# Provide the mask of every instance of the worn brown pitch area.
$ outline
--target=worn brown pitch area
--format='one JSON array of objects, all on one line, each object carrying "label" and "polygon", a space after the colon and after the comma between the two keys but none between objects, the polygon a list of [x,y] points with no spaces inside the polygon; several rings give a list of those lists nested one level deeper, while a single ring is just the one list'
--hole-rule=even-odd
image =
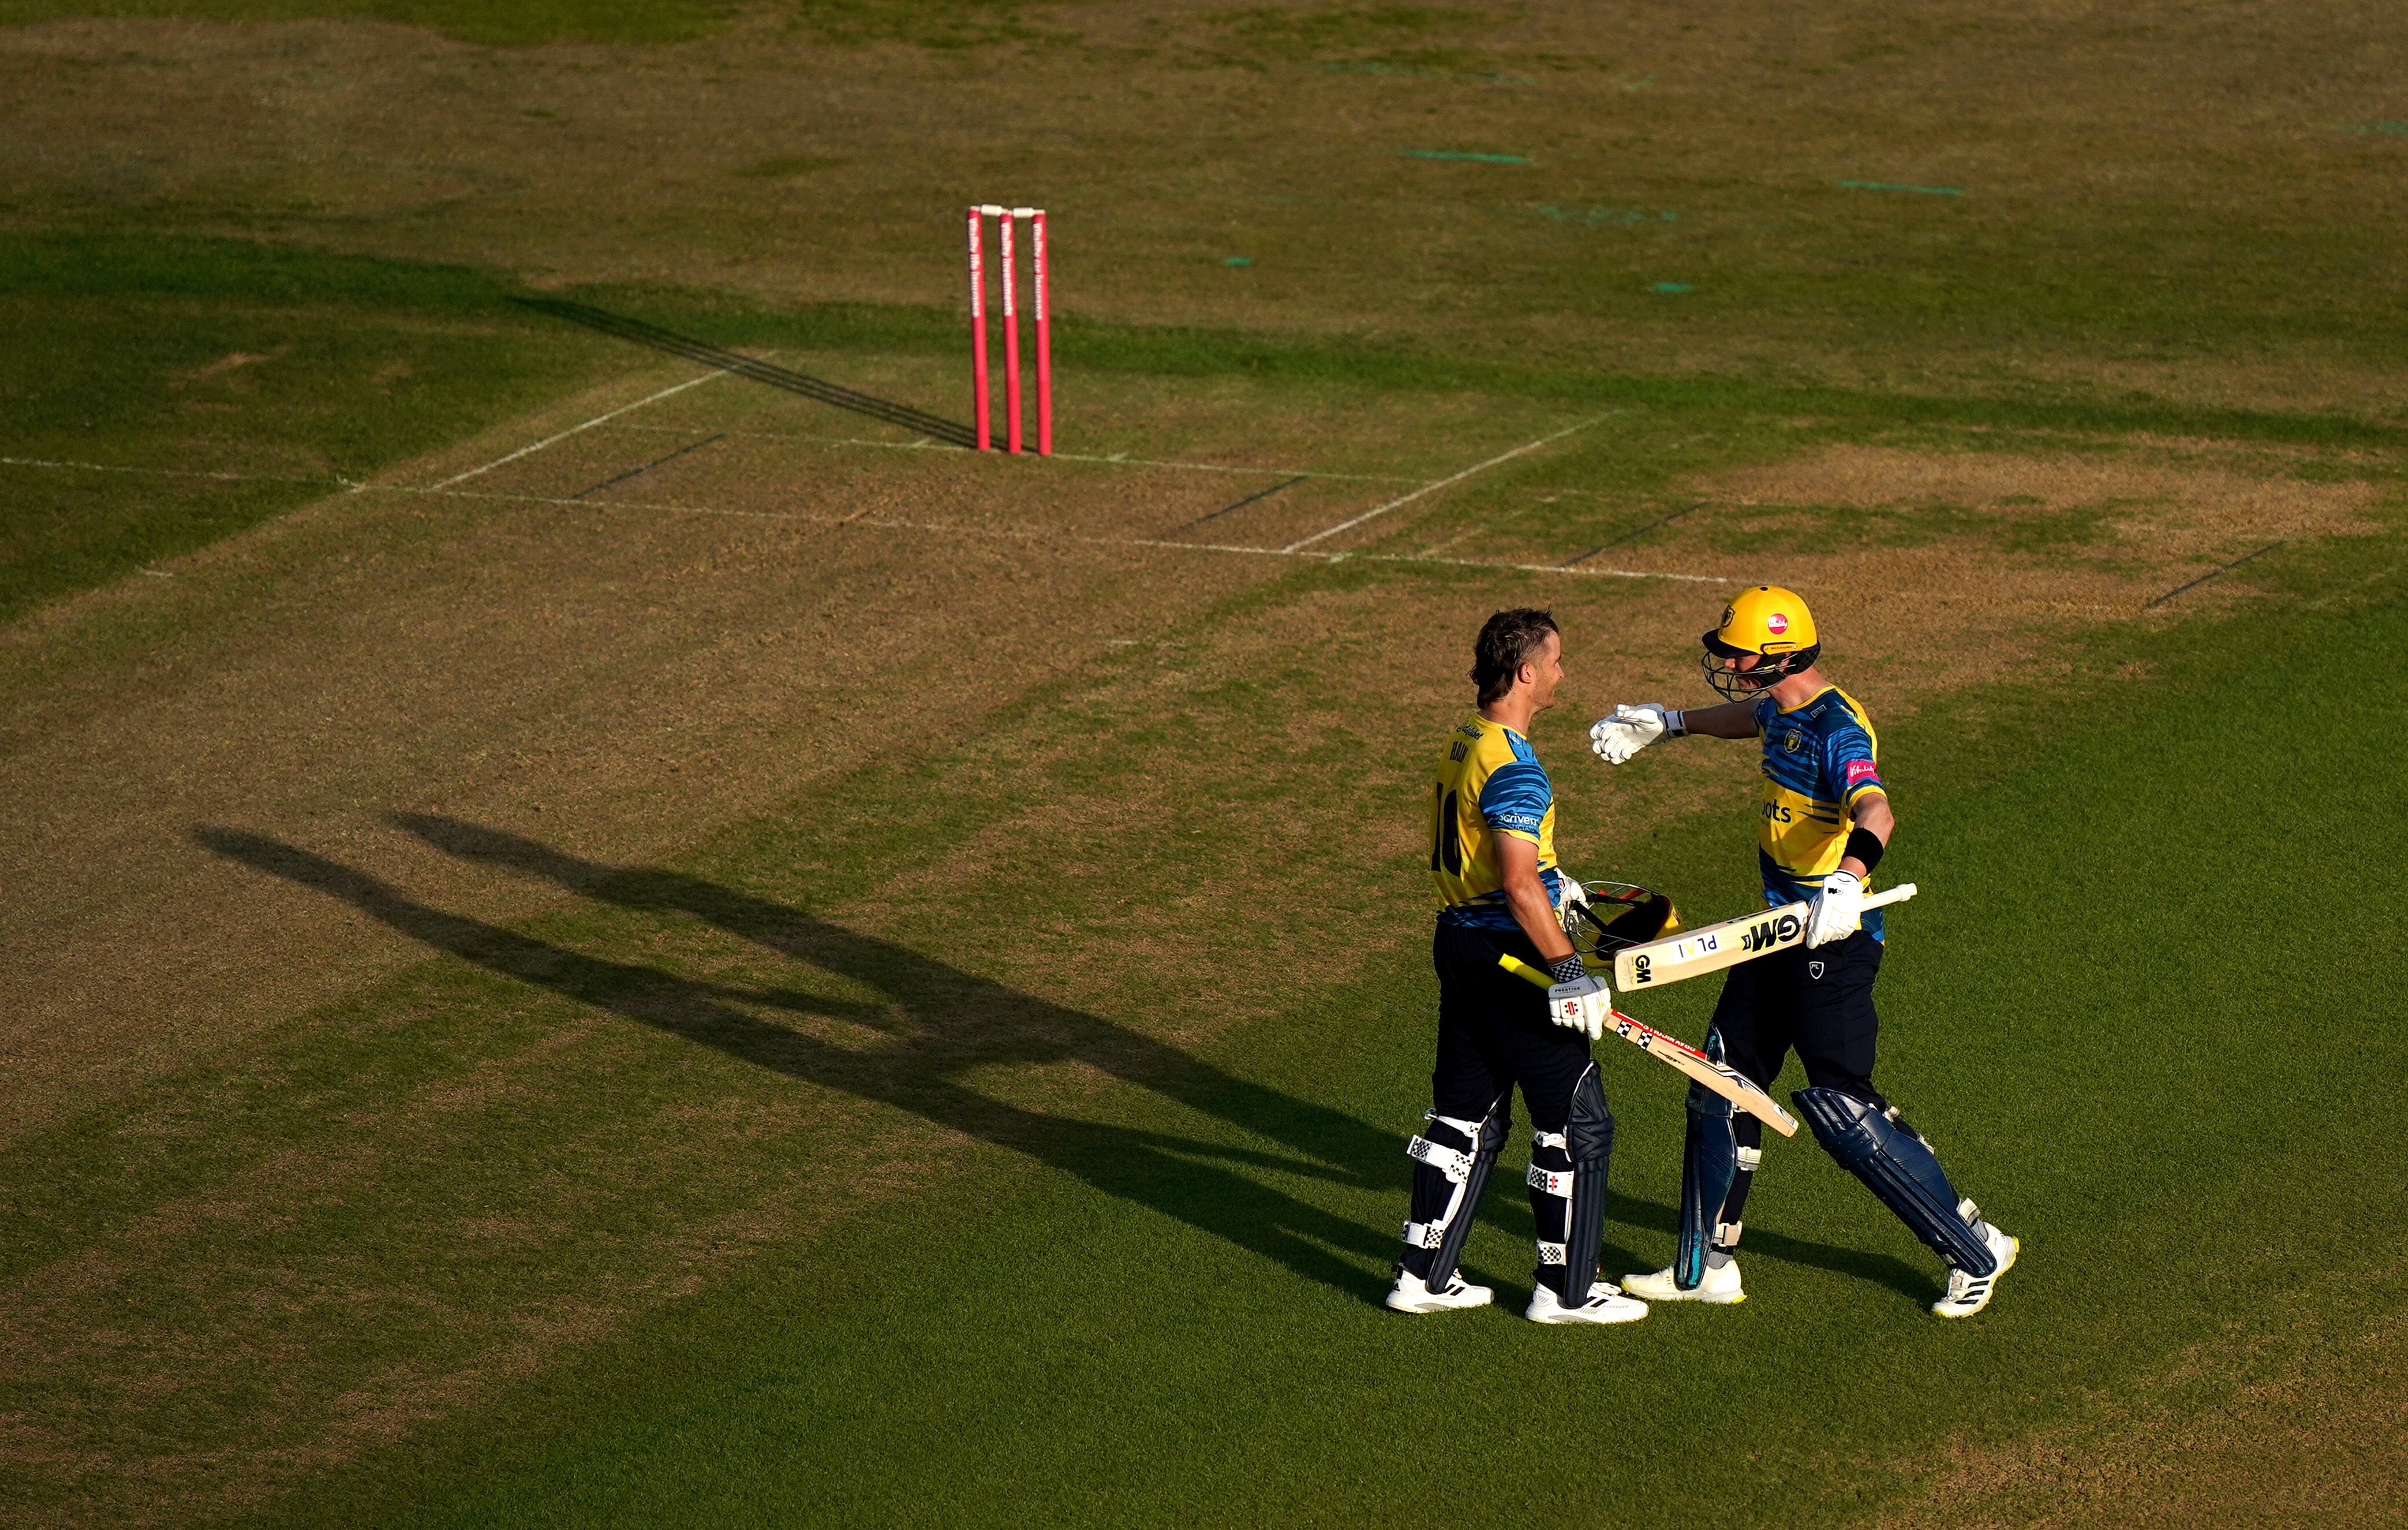
[{"label": "worn brown pitch area", "polygon": [[[1674,486],[1663,523],[1573,560],[1572,568],[1619,563],[1796,587],[1838,631],[1869,633],[1916,628],[1925,657],[1962,684],[2034,655],[2045,632],[2141,615],[2176,588],[2280,543],[2370,532],[2384,524],[2397,495],[2382,483],[2299,470],[2300,464],[2233,448],[2170,450],[2147,443],[2091,440],[2079,455],[2028,441],[2023,451],[1939,451],[1856,444],[1831,447],[1778,463],[1703,476]],[[1498,505],[1485,526],[1449,546],[1516,560],[1555,561],[1578,506],[1526,500]],[[2245,597],[2244,584],[2212,579],[2183,595],[2186,609]],[[1416,540],[1410,524],[1385,529],[1378,545],[1402,547]]]},{"label": "worn brown pitch area", "polygon": [[949,743],[1016,692],[1264,573],[1244,562],[1005,540],[950,540],[853,527],[717,515],[642,515],[496,499],[342,494],[146,580],[73,600],[7,635],[12,690],[5,751],[11,779],[40,785],[0,827],[0,853],[16,869],[0,940],[12,978],[1,1120],[10,1133],[105,1099],[113,1088],[216,1048],[423,953],[318,897],[264,880],[194,844],[196,826],[222,825],[290,838],[489,916],[526,905],[383,826],[388,813],[434,810],[560,837],[564,847],[625,860],[695,837],[831,772]]}]

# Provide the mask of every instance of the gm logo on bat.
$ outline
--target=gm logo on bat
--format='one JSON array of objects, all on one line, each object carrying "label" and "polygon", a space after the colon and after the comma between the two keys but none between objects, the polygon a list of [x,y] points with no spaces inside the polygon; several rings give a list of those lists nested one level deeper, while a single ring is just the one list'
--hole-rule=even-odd
[{"label": "gm logo on bat", "polygon": [[1752,925],[1742,936],[1742,949],[1753,951],[1770,949],[1798,936],[1802,929],[1797,916],[1784,914],[1776,918]]}]

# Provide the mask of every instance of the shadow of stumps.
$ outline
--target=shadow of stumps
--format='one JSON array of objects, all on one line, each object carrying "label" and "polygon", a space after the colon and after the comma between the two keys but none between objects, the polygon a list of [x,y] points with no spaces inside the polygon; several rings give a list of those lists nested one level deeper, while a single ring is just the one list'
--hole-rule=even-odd
[{"label": "shadow of stumps", "polygon": [[583,304],[554,298],[516,298],[519,306],[619,339],[704,365],[839,409],[965,448],[975,447],[975,435],[966,425],[763,360],[643,321]]}]

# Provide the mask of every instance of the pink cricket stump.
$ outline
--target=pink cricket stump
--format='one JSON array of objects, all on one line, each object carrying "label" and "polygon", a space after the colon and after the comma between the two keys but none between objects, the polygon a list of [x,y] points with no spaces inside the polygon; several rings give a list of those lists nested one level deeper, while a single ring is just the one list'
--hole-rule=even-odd
[{"label": "pink cricket stump", "polygon": [[988,355],[984,303],[982,243],[982,209],[973,205],[968,211],[968,257],[976,450],[991,450]]},{"label": "pink cricket stump", "polygon": [[1003,325],[1007,451],[1013,455],[1023,451],[1021,374],[1018,322],[1015,295],[1016,278],[1014,209],[996,208],[1000,267],[1001,317]]},{"label": "pink cricket stump", "polygon": [[1040,455],[1052,454],[1052,396],[1050,365],[1049,281],[1045,211],[1031,209],[1031,242],[1036,361],[1037,410],[1037,451]]}]

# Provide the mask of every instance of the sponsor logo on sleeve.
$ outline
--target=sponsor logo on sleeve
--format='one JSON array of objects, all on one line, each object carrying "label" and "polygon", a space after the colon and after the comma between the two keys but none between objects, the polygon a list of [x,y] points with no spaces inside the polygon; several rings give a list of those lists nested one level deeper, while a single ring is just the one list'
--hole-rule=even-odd
[{"label": "sponsor logo on sleeve", "polygon": [[1849,761],[1845,768],[1846,785],[1853,787],[1861,781],[1877,776],[1877,764],[1870,760]]}]

